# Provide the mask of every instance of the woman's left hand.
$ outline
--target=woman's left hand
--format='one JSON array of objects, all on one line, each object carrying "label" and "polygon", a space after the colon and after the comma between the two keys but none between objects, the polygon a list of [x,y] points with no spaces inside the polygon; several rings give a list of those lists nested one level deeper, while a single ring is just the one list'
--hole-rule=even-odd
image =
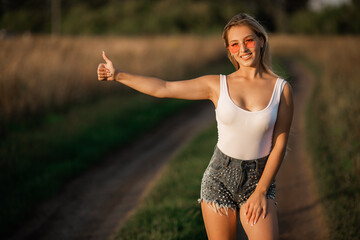
[{"label": "woman's left hand", "polygon": [[267,203],[266,194],[262,192],[258,191],[255,190],[244,205],[245,209],[244,213],[246,217],[248,223],[252,224],[250,225],[252,226],[256,224],[260,216],[264,218],[266,217],[267,211]]}]

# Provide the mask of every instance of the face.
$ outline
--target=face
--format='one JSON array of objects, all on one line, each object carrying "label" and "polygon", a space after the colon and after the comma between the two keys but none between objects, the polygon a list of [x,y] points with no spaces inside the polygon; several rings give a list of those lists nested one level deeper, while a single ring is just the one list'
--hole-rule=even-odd
[{"label": "face", "polygon": [[256,67],[260,60],[260,49],[264,44],[262,39],[258,37],[253,30],[249,27],[245,25],[239,26],[234,26],[229,29],[227,34],[228,38],[228,45],[229,43],[228,49],[233,56],[239,64],[241,66],[252,67]]}]

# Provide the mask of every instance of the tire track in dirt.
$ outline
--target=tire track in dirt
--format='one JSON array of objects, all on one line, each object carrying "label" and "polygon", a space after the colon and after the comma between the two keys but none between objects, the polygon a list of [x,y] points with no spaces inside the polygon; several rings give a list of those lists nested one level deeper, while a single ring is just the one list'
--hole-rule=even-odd
[{"label": "tire track in dirt", "polygon": [[295,108],[293,122],[288,145],[289,149],[284,160],[277,176],[277,198],[279,214],[280,240],[302,240],[306,239],[317,240],[323,240],[328,239],[328,231],[323,218],[320,200],[316,189],[314,175],[309,155],[306,150],[305,127],[306,106],[307,106],[312,89],[314,78],[313,74],[302,64],[298,62],[290,62],[290,74],[294,80],[292,84],[294,95],[294,104]]},{"label": "tire track in dirt", "polygon": [[36,210],[37,214],[10,239],[15,240],[26,239],[33,240],[85,240],[96,239],[101,240],[112,239],[121,225],[127,218],[133,209],[135,209],[144,192],[150,186],[165,163],[170,159],[191,139],[202,130],[215,123],[214,111],[211,102],[200,102],[168,120],[158,128],[128,148],[113,154],[97,166],[70,182],[60,194],[42,205]]}]

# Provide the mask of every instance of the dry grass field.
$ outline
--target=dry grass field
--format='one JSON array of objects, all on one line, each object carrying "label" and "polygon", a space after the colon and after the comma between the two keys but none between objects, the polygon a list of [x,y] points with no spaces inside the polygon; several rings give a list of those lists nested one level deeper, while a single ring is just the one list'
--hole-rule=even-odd
[{"label": "dry grass field", "polygon": [[97,83],[96,70],[97,66],[102,60],[100,51],[105,50],[107,54],[113,61],[119,69],[140,74],[148,74],[170,79],[177,79],[184,76],[191,69],[196,69],[201,67],[212,59],[217,59],[223,50],[223,46],[220,38],[209,38],[189,36],[151,37],[72,37],[27,36],[23,37],[12,37],[0,40],[0,117],[4,122],[54,108],[60,108],[81,101],[85,101],[102,93],[107,93],[114,90],[114,85]]}]

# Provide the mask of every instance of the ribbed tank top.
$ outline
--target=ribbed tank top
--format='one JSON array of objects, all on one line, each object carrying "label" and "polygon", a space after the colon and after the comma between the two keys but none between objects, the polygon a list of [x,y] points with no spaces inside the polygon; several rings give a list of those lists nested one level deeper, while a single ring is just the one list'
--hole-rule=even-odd
[{"label": "ribbed tank top", "polygon": [[230,97],[228,89],[226,75],[220,75],[220,94],[216,110],[216,116],[218,132],[218,139],[217,146],[222,152],[231,157],[244,160],[251,160],[261,158],[266,156],[270,153],[272,144],[272,138],[282,91],[286,82],[279,77],[276,81],[271,98],[268,104],[264,109],[257,111],[247,111],[237,106]]}]

